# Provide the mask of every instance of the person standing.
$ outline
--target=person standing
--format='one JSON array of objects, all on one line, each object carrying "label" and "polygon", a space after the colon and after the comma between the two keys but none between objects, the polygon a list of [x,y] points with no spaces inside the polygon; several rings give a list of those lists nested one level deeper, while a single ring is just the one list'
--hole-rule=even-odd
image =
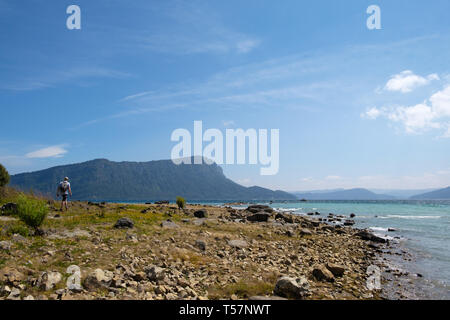
[{"label": "person standing", "polygon": [[57,190],[57,198],[60,194],[62,197],[61,207],[60,211],[63,211],[63,207],[65,206],[67,212],[68,208],[68,199],[69,193],[71,197],[72,195],[71,187],[70,185],[69,178],[65,176],[64,180],[59,183]]}]

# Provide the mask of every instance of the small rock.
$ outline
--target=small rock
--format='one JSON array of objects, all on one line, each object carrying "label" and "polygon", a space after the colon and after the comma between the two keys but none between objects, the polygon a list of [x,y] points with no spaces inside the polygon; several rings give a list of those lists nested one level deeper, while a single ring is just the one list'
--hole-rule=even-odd
[{"label": "small rock", "polygon": [[356,215],[353,213],[351,213],[350,216],[350,218],[354,218]]},{"label": "small rock", "polygon": [[10,293],[6,299],[9,300],[20,300],[20,293],[21,293],[19,289],[15,288],[13,288]]},{"label": "small rock", "polygon": [[162,268],[153,265],[146,268],[145,267],[145,271],[149,280],[154,281],[163,280],[165,277],[165,270]]},{"label": "small rock", "polygon": [[195,246],[201,250],[204,251],[206,250],[206,245],[205,241],[201,240],[196,240],[195,242]]},{"label": "small rock", "polygon": [[29,295],[27,296],[22,300],[35,300],[33,296],[31,295]]},{"label": "small rock", "polygon": [[244,240],[231,240],[229,242],[228,240],[228,244],[232,247],[237,248],[244,248],[248,246],[248,243]]},{"label": "small rock", "polygon": [[127,232],[126,236],[126,240],[131,241],[135,243],[138,243],[139,242],[137,236],[134,234],[128,234]]},{"label": "small rock", "polygon": [[62,278],[62,275],[58,272],[42,272],[38,279],[37,284],[38,288],[41,290],[47,291],[52,289],[54,288],[56,284],[60,282]]},{"label": "small rock", "polygon": [[334,281],[334,277],[332,273],[324,266],[323,265],[319,265],[314,268],[312,273],[315,278],[320,281],[326,280],[324,281],[332,282]]},{"label": "small rock", "polygon": [[15,203],[5,203],[0,209],[2,215],[12,214],[16,214],[18,211],[18,205]]},{"label": "small rock", "polygon": [[114,226],[114,228],[124,229],[125,228],[133,228],[134,226],[134,222],[130,219],[126,217],[118,219]]},{"label": "small rock", "polygon": [[95,290],[99,288],[108,288],[111,283],[113,276],[112,272],[106,271],[106,272],[101,269],[97,269],[87,276],[87,277],[84,281],[84,286],[89,290]]},{"label": "small rock", "polygon": [[0,281],[1,281],[7,284],[15,285],[22,281],[24,281],[26,278],[24,274],[20,272],[16,269],[8,267],[4,267],[6,268],[3,268],[0,274]]},{"label": "small rock", "polygon": [[343,266],[335,264],[329,263],[328,263],[326,267],[333,275],[337,277],[341,277],[344,273],[345,272],[345,268]]},{"label": "small rock", "polygon": [[288,237],[293,237],[295,235],[293,231],[292,230],[288,230],[287,229],[286,234]]},{"label": "small rock", "polygon": [[194,216],[198,218],[204,218],[208,217],[208,213],[206,209],[200,209],[202,210],[198,210],[194,212]]},{"label": "small rock", "polygon": [[168,219],[169,220],[164,221],[161,223],[161,227],[166,228],[172,229],[180,227],[177,224]]},{"label": "small rock", "polygon": [[299,233],[301,234],[299,235],[311,235],[314,233],[310,230],[305,228],[301,228]]},{"label": "small rock", "polygon": [[25,242],[26,240],[26,238],[19,234],[13,234],[12,239],[11,237],[12,241],[17,242]]},{"label": "small rock", "polygon": [[276,284],[274,290],[274,294],[286,298],[301,299],[309,294],[309,285],[308,280],[302,277],[298,279],[291,278],[286,276],[279,279]]},{"label": "small rock", "polygon": [[11,242],[7,241],[0,241],[0,250],[8,251],[11,250],[11,244],[12,246]]}]

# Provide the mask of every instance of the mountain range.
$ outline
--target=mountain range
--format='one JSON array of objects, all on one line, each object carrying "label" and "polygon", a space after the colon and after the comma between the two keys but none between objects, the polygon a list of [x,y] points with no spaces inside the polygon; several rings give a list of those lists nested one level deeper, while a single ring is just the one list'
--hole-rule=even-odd
[{"label": "mountain range", "polygon": [[417,195],[411,197],[411,199],[418,200],[439,200],[450,199],[450,187],[446,187],[448,188],[445,188]]},{"label": "mountain range", "polygon": [[73,198],[79,200],[105,200],[128,201],[173,200],[177,196],[182,196],[188,200],[294,200],[298,199],[315,200],[380,200],[413,199],[417,200],[430,199],[450,199],[450,187],[437,190],[404,190],[379,190],[375,192],[362,188],[346,189],[319,190],[289,193],[277,190],[275,191],[260,187],[245,187],[238,184],[229,179],[224,175],[221,167],[215,164],[188,165],[184,164],[176,165],[170,160],[163,160],[144,162],[115,162],[104,159],[97,159],[81,163],[59,166],[34,172],[12,175],[10,185],[19,189],[26,191],[32,190],[51,197],[55,195],[57,184],[66,176],[70,177],[73,190]]},{"label": "mountain range", "polygon": [[377,194],[366,189],[360,188],[354,188],[356,189],[340,190],[332,190],[328,192],[324,191],[310,192],[303,193],[299,192],[295,192],[294,194],[297,198],[301,199],[314,200],[393,200],[397,198],[389,195],[381,194]]},{"label": "mountain range", "polygon": [[70,178],[74,200],[116,200],[125,201],[174,200],[177,196],[181,196],[188,200],[296,200],[295,196],[289,193],[281,191],[274,191],[257,186],[249,187],[242,186],[225,177],[221,168],[216,164],[176,165],[170,160],[164,160],[144,162],[115,162],[104,159],[97,159],[81,163],[59,166],[35,172],[12,175],[10,185],[19,189],[26,191],[32,190],[51,197],[55,195],[58,183],[66,176]]}]

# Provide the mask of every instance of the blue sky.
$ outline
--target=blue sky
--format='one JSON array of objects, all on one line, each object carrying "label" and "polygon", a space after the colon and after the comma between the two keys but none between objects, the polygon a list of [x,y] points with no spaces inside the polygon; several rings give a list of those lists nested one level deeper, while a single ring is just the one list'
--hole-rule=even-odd
[{"label": "blue sky", "polygon": [[[225,174],[236,182],[292,191],[297,190],[356,187],[418,189],[450,186],[450,4],[449,0],[421,1],[282,1],[121,1],[117,0],[27,1],[0,0],[0,103],[2,123],[0,127],[0,161],[12,173],[38,170],[57,165],[102,158],[118,161],[145,161],[169,158],[174,142],[170,141],[171,132],[179,127],[193,131],[193,120],[202,120],[204,128],[280,129],[280,169],[276,176],[259,176],[259,165],[223,165]],[[373,3],[381,8],[382,30],[370,30],[366,28],[367,7]],[[68,30],[66,8],[74,3],[81,8],[81,30]]]}]

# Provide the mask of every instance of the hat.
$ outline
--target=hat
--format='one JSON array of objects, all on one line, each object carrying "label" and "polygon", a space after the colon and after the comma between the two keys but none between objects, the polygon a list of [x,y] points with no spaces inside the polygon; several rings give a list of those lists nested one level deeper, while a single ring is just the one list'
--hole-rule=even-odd
[{"label": "hat", "polygon": [[65,176],[64,181],[69,181],[69,179],[70,178],[66,177]]}]

